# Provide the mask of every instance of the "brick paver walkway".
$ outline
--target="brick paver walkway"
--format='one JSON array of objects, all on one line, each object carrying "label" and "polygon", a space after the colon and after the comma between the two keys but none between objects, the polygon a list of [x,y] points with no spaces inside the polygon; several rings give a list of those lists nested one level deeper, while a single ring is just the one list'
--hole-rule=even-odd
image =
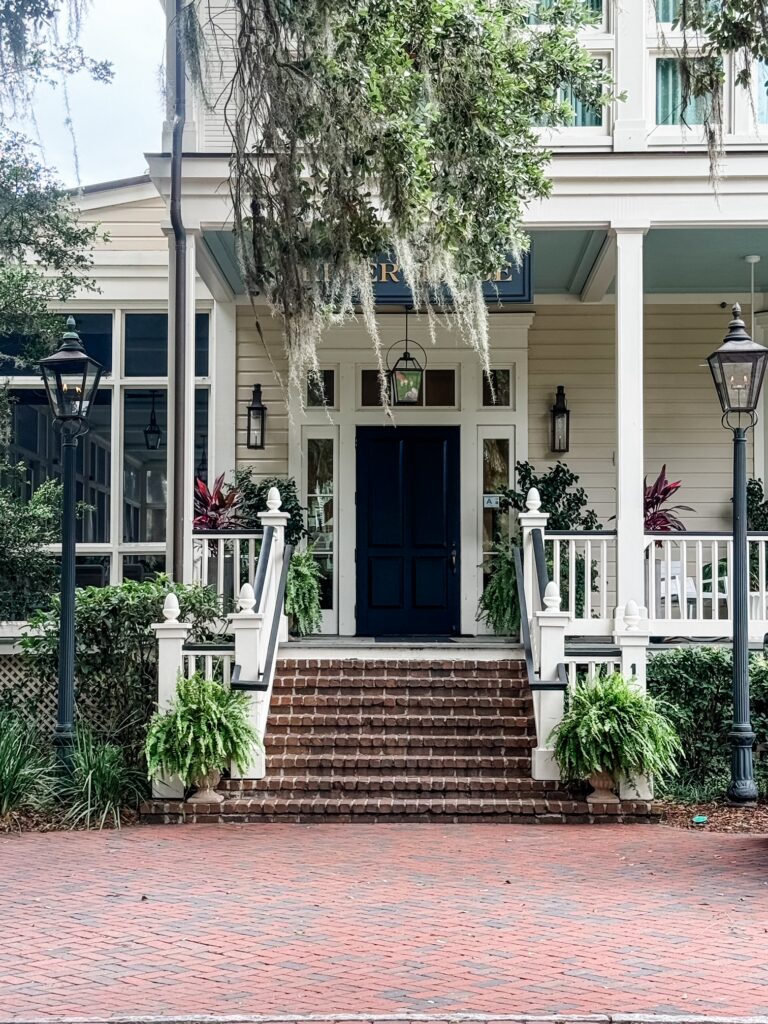
[{"label": "brick paver walkway", "polygon": [[622,1013],[761,1015],[768,1014],[768,837],[688,833],[659,827],[529,827],[496,825],[414,825],[298,825],[151,827],[115,833],[0,836],[0,1019],[183,1014],[391,1014],[416,1012],[440,1018],[456,1013]]}]

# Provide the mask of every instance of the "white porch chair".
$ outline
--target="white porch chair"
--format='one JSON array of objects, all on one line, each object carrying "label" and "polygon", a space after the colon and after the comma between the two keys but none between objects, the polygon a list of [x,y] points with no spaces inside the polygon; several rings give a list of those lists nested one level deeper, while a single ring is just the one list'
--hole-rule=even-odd
[{"label": "white porch chair", "polygon": [[[685,618],[694,617],[689,614],[690,607],[695,608],[697,593],[694,579],[689,576],[683,577],[682,563],[678,561],[667,562],[663,560],[657,562],[657,605],[659,609],[661,618],[672,618],[671,605],[675,603],[681,608],[680,617]],[[667,578],[667,568],[669,568],[669,578]]]}]

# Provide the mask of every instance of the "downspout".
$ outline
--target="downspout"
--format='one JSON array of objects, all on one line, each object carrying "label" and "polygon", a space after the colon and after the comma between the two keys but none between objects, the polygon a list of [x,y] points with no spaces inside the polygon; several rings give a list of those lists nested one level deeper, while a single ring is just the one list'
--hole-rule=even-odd
[{"label": "downspout", "polygon": [[186,525],[184,515],[187,482],[185,470],[186,466],[187,411],[186,406],[186,367],[187,237],[182,218],[181,206],[183,135],[186,119],[186,89],[185,66],[180,26],[184,0],[175,0],[174,36],[175,56],[174,113],[172,137],[170,215],[175,245],[174,275],[173,400],[173,438],[168,440],[173,444],[172,503],[171,517],[172,529],[172,580],[183,582],[184,564],[184,532]]}]

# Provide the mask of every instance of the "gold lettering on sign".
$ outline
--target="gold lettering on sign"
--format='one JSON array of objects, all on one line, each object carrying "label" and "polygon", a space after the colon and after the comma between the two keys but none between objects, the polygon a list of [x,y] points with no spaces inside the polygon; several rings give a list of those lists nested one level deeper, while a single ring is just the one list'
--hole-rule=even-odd
[{"label": "gold lettering on sign", "polygon": [[398,263],[385,262],[379,263],[379,279],[380,283],[386,283],[389,281],[393,283],[399,283],[398,274],[400,269]]},{"label": "gold lettering on sign", "polygon": [[511,279],[512,268],[508,265],[490,274],[486,279],[487,281],[497,283],[508,281]]}]

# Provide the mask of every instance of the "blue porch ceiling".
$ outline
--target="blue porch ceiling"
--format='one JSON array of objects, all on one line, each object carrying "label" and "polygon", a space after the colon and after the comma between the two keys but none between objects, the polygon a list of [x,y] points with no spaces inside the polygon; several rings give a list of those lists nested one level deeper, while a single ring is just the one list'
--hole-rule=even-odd
[{"label": "blue porch ceiling", "polygon": [[[709,293],[727,300],[732,293],[748,291],[749,286],[749,268],[742,257],[751,254],[761,255],[761,261],[756,267],[756,291],[768,291],[768,231],[763,229],[704,228],[700,229],[654,229],[646,236],[644,250],[645,294]],[[534,302],[538,297],[556,294],[579,294],[607,235],[604,230],[545,230],[532,232]],[[231,232],[205,231],[204,239],[222,274],[237,295],[244,291]]]}]

